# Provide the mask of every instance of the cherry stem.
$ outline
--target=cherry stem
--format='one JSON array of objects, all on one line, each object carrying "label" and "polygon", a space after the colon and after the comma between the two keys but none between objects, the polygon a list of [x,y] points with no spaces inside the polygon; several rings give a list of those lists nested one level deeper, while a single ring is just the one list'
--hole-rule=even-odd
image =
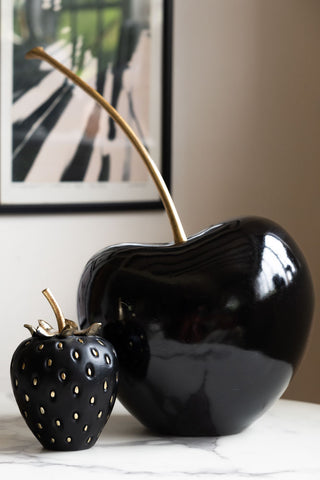
[{"label": "cherry stem", "polygon": [[49,302],[53,310],[56,317],[59,332],[61,332],[65,326],[66,325],[65,318],[60,307],[54,297],[50,290],[50,289],[47,288],[42,291],[43,294]]},{"label": "cherry stem", "polygon": [[58,70],[86,92],[90,96],[101,106],[106,110],[111,117],[125,133],[143,160],[158,190],[159,194],[168,216],[173,233],[175,243],[180,243],[185,242],[187,238],[178,214],[171,196],[162,176],[159,170],[146,149],[131,128],[114,108],[95,90],[74,73],[44,51],[43,47],[35,47],[26,54],[26,59],[40,59],[45,61]]}]

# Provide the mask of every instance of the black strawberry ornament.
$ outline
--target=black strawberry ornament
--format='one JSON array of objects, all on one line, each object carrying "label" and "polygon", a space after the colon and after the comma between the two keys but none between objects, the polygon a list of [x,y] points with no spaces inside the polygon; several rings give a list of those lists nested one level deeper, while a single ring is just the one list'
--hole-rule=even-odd
[{"label": "black strawberry ornament", "polygon": [[21,343],[13,354],[10,371],[13,391],[20,411],[31,431],[46,449],[57,450],[78,450],[90,448],[97,440],[112,411],[116,397],[118,381],[118,363],[116,353],[112,346],[107,340],[96,335],[101,324],[95,324],[86,330],[78,330],[77,325],[72,321],[65,319],[60,308],[49,289],[45,289],[43,293],[48,300],[54,311],[58,324],[57,332],[47,322],[40,320],[37,328],[25,325],[33,335]]}]

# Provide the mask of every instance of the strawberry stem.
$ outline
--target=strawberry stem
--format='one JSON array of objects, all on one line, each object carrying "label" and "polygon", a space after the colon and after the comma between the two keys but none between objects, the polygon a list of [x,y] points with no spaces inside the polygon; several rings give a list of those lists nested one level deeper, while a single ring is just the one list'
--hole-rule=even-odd
[{"label": "strawberry stem", "polygon": [[173,233],[175,243],[181,243],[186,242],[187,238],[182,225],[171,196],[162,176],[159,170],[146,149],[131,128],[113,107],[102,96],[79,77],[44,51],[42,47],[35,47],[26,54],[26,59],[40,59],[45,61],[58,70],[81,88],[101,106],[106,110],[111,117],[125,133],[143,160],[157,188],[163,204],[167,213]]},{"label": "strawberry stem", "polygon": [[47,288],[42,291],[43,294],[49,302],[55,314],[58,326],[59,333],[61,332],[66,325],[65,317],[64,316],[61,309],[50,290],[50,289]]}]

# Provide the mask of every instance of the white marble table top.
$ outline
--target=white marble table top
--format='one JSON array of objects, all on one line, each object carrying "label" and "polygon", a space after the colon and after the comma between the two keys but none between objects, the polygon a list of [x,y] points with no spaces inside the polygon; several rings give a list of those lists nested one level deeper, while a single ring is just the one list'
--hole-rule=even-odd
[{"label": "white marble table top", "polygon": [[88,450],[75,452],[51,452],[44,450],[28,429],[18,410],[11,393],[0,393],[0,478],[43,479],[72,478],[78,480],[104,478],[109,480],[127,477],[131,480],[142,479],[185,479],[189,478],[210,479],[255,479],[298,480],[320,479],[320,405],[280,400],[262,417],[249,428],[240,434],[217,438],[163,437],[153,435],[142,426],[117,403],[110,419],[95,446]]}]

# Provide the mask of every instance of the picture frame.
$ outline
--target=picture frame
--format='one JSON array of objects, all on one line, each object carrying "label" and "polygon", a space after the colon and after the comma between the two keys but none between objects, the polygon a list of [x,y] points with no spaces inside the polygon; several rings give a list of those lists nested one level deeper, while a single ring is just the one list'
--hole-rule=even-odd
[{"label": "picture frame", "polygon": [[100,211],[158,209],[163,208],[156,188],[141,159],[129,141],[107,114],[79,89],[48,65],[38,60],[25,60],[25,52],[36,46],[41,46],[55,58],[77,73],[100,93],[119,111],[145,145],[170,189],[171,138],[171,79],[173,0],[41,0],[8,2],[0,0],[1,16],[1,88],[0,213],[95,212]]}]

